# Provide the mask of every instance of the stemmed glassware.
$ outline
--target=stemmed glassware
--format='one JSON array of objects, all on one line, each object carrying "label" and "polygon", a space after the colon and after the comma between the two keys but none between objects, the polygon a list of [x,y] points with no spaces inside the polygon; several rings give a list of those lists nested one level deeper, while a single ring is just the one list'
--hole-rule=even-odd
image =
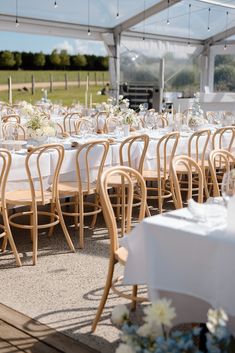
[{"label": "stemmed glassware", "polygon": [[221,192],[225,205],[227,205],[231,197],[235,195],[235,169],[232,169],[232,170],[225,172],[223,176],[221,187]]}]

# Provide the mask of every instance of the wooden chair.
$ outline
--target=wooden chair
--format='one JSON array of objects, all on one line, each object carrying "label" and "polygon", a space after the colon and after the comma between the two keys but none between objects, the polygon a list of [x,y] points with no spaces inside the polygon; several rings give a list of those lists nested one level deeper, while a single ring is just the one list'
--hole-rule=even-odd
[{"label": "wooden chair", "polygon": [[209,165],[210,173],[212,181],[213,189],[213,197],[217,197],[221,196],[220,189],[221,179],[221,175],[235,167],[235,158],[232,154],[232,153],[226,150],[220,149],[219,149],[211,151],[209,157]]},{"label": "wooden chair", "polygon": [[114,132],[116,128],[120,121],[120,119],[116,117],[109,117],[106,119],[106,123],[105,130],[107,133]]},{"label": "wooden chair", "polygon": [[187,191],[187,200],[191,199],[193,194],[194,175],[197,174],[198,178],[198,202],[201,203],[203,202],[203,197],[204,179],[202,170],[198,163],[193,159],[188,156],[181,155],[183,156],[175,156],[172,160],[170,166],[170,179],[171,189],[176,209],[184,207],[183,205],[181,193],[181,189],[179,177],[178,170],[184,169],[187,174],[187,180],[188,184]]},{"label": "wooden chair", "polygon": [[[62,209],[66,206],[74,206],[74,211],[63,210],[63,214],[66,216],[74,217],[75,227],[77,230],[79,222],[79,247],[84,249],[84,217],[94,215],[91,225],[92,229],[95,225],[97,214],[101,212],[102,210],[99,203],[99,196],[98,181],[102,173],[109,148],[109,143],[105,140],[86,143],[79,147],[76,156],[76,170],[77,180],[73,181],[59,182],[58,189],[60,196],[72,196],[75,200],[61,203]],[[95,195],[95,202],[84,202],[84,198],[89,195]],[[93,207],[93,210],[88,212],[84,210],[85,206]],[[95,168],[91,168],[91,162],[96,160],[96,164]]]},{"label": "wooden chair", "polygon": [[[120,282],[121,278],[113,279],[115,265],[118,263],[125,266],[128,254],[127,250],[124,248],[119,246],[117,226],[113,209],[109,196],[108,189],[110,185],[110,181],[113,177],[121,179],[123,181],[122,186],[122,191],[123,197],[127,199],[126,205],[127,205],[124,216],[126,220],[126,233],[129,233],[131,230],[132,212],[134,195],[135,191],[134,190],[137,182],[140,191],[141,201],[138,217],[139,222],[144,218],[146,206],[146,188],[144,179],[137,170],[123,166],[118,167],[113,167],[105,171],[101,176],[99,181],[100,199],[101,204],[105,220],[109,235],[110,243],[110,251],[108,272],[103,293],[95,318],[92,325],[92,331],[94,332],[99,321],[106,303],[111,288],[118,295],[131,300],[135,303],[137,300],[142,301],[146,300],[146,298],[137,298],[137,286],[133,286],[132,295],[130,295],[123,293],[114,286]],[[136,183],[132,183],[134,179]]]},{"label": "wooden chair", "polygon": [[148,195],[147,199],[158,199],[158,207],[159,213],[162,213],[163,201],[168,198],[173,197],[171,191],[167,190],[166,186],[166,182],[169,181],[169,169],[170,163],[175,154],[179,139],[181,133],[177,132],[174,132],[167,134],[160,139],[157,144],[156,149],[156,169],[152,170],[144,170],[143,176],[147,184],[149,182],[155,183],[154,182],[158,183],[156,187],[151,186],[147,186],[147,191],[152,191],[157,192],[157,195]]},{"label": "wooden chair", "polygon": [[99,132],[104,132],[105,134],[106,130],[106,121],[109,116],[109,113],[105,111],[101,111],[103,112],[98,112],[96,116],[96,131]]},{"label": "wooden chair", "polygon": [[20,124],[21,119],[19,115],[15,114],[12,114],[8,115],[2,116],[2,122],[4,123],[11,122],[15,122],[19,124]]},{"label": "wooden chair", "polygon": [[26,140],[26,133],[25,129],[20,123],[8,121],[9,122],[4,123],[2,128],[3,134],[3,138],[7,138],[12,132],[16,140]]},{"label": "wooden chair", "polygon": [[74,125],[75,127],[75,133],[78,135],[80,135],[85,129],[86,133],[86,134],[91,131],[92,131],[92,124],[91,120],[83,118],[82,119],[76,120]]},{"label": "wooden chair", "polygon": [[56,122],[55,124],[56,134],[58,136],[63,137],[65,132],[62,125],[60,123]]},{"label": "wooden chair", "polygon": [[235,127],[231,126],[227,126],[229,127],[225,127],[217,129],[214,133],[212,137],[212,149],[225,149],[229,151],[231,151],[232,150],[235,136]]},{"label": "wooden chair", "polygon": [[155,120],[156,118],[155,127],[158,128],[164,128],[168,126],[169,124],[168,120],[163,114],[161,115],[156,115],[156,116]]},{"label": "wooden chair", "polygon": [[81,113],[73,112],[75,113],[67,113],[64,117],[63,123],[63,127],[64,131],[69,133],[70,135],[74,133],[75,131],[75,123],[76,121],[81,119],[82,117]]},{"label": "wooden chair", "polygon": [[6,202],[6,185],[11,165],[12,159],[10,152],[4,149],[0,149],[0,166],[1,164],[0,171],[0,182],[1,192],[0,211],[3,219],[3,223],[0,227],[3,230],[0,234],[0,238],[4,238],[2,248],[3,253],[6,249],[7,244],[8,240],[14,255],[18,266],[22,266],[20,258],[16,248],[9,224],[8,213]]},{"label": "wooden chair", "polygon": [[[28,206],[31,210],[24,212],[18,212],[9,216],[9,225],[26,230],[30,230],[33,244],[33,264],[37,264],[38,236],[38,230],[49,228],[51,228],[59,223],[61,224],[65,238],[71,251],[75,251],[75,250],[69,235],[63,218],[58,193],[58,183],[59,173],[64,156],[64,149],[62,145],[55,144],[43,145],[32,149],[26,157],[25,164],[26,172],[29,184],[29,189],[25,190],[19,190],[6,193],[6,204],[15,205]],[[45,181],[42,176],[41,167],[43,163],[43,156],[48,152],[53,153],[53,157],[55,166],[51,187],[45,186]],[[30,224],[15,223],[15,218],[19,218],[22,216],[29,216],[30,220]],[[38,219],[40,215],[48,217],[51,220],[47,223],[39,224]],[[51,205],[51,212],[47,211],[39,211],[37,206],[44,206],[47,205]]]}]

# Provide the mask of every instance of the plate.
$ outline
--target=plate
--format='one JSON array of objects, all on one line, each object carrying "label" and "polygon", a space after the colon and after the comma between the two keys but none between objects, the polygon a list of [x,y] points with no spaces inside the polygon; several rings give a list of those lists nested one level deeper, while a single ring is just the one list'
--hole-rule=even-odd
[{"label": "plate", "polygon": [[5,140],[0,142],[2,143],[0,144],[5,145],[20,145],[22,146],[27,144],[27,141],[23,140]]}]

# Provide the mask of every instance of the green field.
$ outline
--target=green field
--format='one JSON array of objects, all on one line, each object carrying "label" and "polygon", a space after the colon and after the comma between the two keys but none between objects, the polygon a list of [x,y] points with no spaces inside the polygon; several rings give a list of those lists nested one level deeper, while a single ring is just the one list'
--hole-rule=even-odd
[{"label": "green field", "polygon": [[[48,97],[53,103],[57,103],[61,102],[65,105],[71,105],[71,104],[79,101],[81,104],[85,104],[85,86],[81,86],[80,88],[76,87],[72,87],[67,90],[63,88],[56,88],[51,94],[48,89]],[[12,94],[13,98],[13,103],[16,103],[21,100],[25,100],[33,104],[40,100],[43,95],[43,93],[40,88],[36,89],[34,96],[29,92],[25,92],[14,90]],[[88,107],[90,104],[90,95],[92,92],[92,99],[93,103],[100,103],[107,100],[107,96],[97,95],[97,92],[103,87],[99,86],[90,86],[88,96]],[[7,91],[0,91],[0,100],[7,101],[8,99],[8,95]]]},{"label": "green field", "polygon": [[65,74],[66,72],[69,81],[78,81],[78,75],[81,81],[86,81],[88,73],[89,75],[89,81],[98,81],[106,83],[109,79],[109,75],[108,71],[64,71],[60,70],[52,71],[34,71],[14,70],[16,71],[10,70],[0,70],[0,84],[6,84],[9,76],[13,77],[12,78],[12,83],[25,83],[30,82],[33,74],[36,82],[50,82],[50,75],[54,76],[53,77],[53,81],[56,82],[64,81]]}]

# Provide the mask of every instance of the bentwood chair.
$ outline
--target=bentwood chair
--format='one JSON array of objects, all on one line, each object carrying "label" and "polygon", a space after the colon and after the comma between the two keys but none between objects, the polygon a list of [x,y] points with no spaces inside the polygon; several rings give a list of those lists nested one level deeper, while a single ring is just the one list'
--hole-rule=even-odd
[{"label": "bentwood chair", "polygon": [[4,123],[11,122],[15,122],[19,124],[20,124],[21,119],[19,115],[15,114],[12,114],[8,115],[2,116],[2,122]]},{"label": "bentwood chair", "polygon": [[81,119],[82,117],[81,113],[75,112],[71,113],[67,113],[64,117],[63,124],[64,131],[69,133],[70,135],[74,133],[75,131],[75,123],[76,121]]},{"label": "bentwood chair", "polygon": [[[60,182],[58,186],[58,189],[60,197],[68,197],[72,196],[75,200],[62,203],[61,205],[63,209],[63,215],[73,217],[75,225],[75,229],[78,229],[78,222],[79,224],[79,247],[84,249],[84,216],[94,216],[91,224],[91,228],[94,228],[96,220],[97,214],[101,212],[102,209],[99,203],[99,193],[98,182],[104,167],[106,158],[109,150],[109,143],[105,140],[101,140],[99,141],[89,142],[78,147],[75,162],[76,176],[77,180]],[[92,194],[95,198],[94,202],[85,202],[84,199]],[[64,208],[67,206],[73,206],[75,210],[71,211]],[[93,210],[89,211],[85,211],[85,206],[89,206]]]},{"label": "bentwood chair", "polygon": [[235,157],[231,152],[222,149],[212,150],[209,156],[209,166],[213,189],[213,196],[216,197],[222,196],[221,195],[220,191],[221,177],[224,173],[229,171],[235,167]]},{"label": "bentwood chair", "polygon": [[4,123],[2,128],[3,134],[3,138],[7,138],[9,136],[13,134],[14,138],[17,140],[26,140],[26,132],[24,127],[20,124],[16,122],[13,122],[9,121],[5,123]]},{"label": "bentwood chair", "polygon": [[156,114],[155,117],[155,127],[158,128],[164,128],[168,126],[169,124],[168,119],[162,114]]},{"label": "bentwood chair", "polygon": [[125,266],[128,254],[127,250],[119,245],[118,231],[114,213],[108,191],[110,184],[110,180],[114,177],[122,180],[122,185],[121,185],[123,197],[127,199],[125,213],[124,217],[126,218],[126,225],[125,229],[128,234],[131,230],[132,224],[132,216],[134,193],[137,184],[140,192],[141,200],[139,211],[137,217],[139,222],[144,218],[146,206],[146,188],[144,179],[137,170],[123,166],[109,168],[104,172],[99,180],[100,200],[105,220],[109,235],[110,242],[109,263],[107,278],[103,293],[95,318],[92,325],[92,331],[94,332],[99,321],[106,303],[111,288],[117,295],[131,300],[134,305],[138,301],[146,301],[146,298],[137,297],[137,286],[133,286],[132,293],[129,295],[117,289],[115,285],[119,284],[122,278],[113,279],[114,269],[116,264],[120,264]]},{"label": "bentwood chair", "polygon": [[78,136],[79,135],[85,132],[88,133],[88,131],[92,131],[92,121],[88,119],[84,118],[83,118],[79,120],[76,120],[74,125],[75,127],[75,132]]},{"label": "bentwood chair", "polygon": [[179,177],[178,171],[182,169],[182,166],[187,176],[187,201],[192,198],[193,194],[194,175],[197,174],[198,180],[198,186],[197,184],[198,192],[198,202],[201,203],[203,202],[203,197],[204,179],[202,170],[198,163],[193,159],[188,156],[180,155],[182,156],[175,156],[172,160],[170,166],[170,184],[174,202],[177,209],[183,207],[183,204],[181,192],[182,191],[180,182]]},{"label": "bentwood chair", "polygon": [[7,244],[8,240],[14,255],[18,266],[22,266],[20,258],[16,248],[9,224],[8,216],[8,212],[6,202],[6,186],[9,173],[11,165],[12,159],[10,152],[4,149],[0,149],[0,186],[1,192],[0,211],[3,219],[3,223],[0,227],[2,231],[0,234],[0,238],[3,238],[3,242],[2,249],[3,253],[6,249]]},{"label": "bentwood chair", "polygon": [[232,150],[235,137],[235,127],[231,126],[227,126],[229,127],[225,127],[217,129],[214,133],[212,137],[212,149],[225,149],[229,151],[231,151]]},{"label": "bentwood chair", "polygon": [[[148,195],[146,199],[158,200],[158,207],[159,213],[162,213],[163,207],[163,201],[167,199],[172,197],[171,191],[167,189],[166,184],[169,180],[169,168],[171,161],[175,155],[180,135],[180,132],[173,132],[163,136],[158,142],[156,148],[156,168],[153,170],[144,170],[143,176],[147,184],[147,191],[151,192],[156,194],[154,195]],[[154,183],[158,184],[155,186],[148,186],[149,183],[153,184]]]},{"label": "bentwood chair", "polygon": [[96,131],[99,132],[106,132],[106,121],[109,116],[109,113],[105,111],[101,112],[98,112],[95,118],[96,120]]},{"label": "bentwood chair", "polygon": [[[67,243],[71,251],[75,251],[64,221],[58,195],[58,180],[60,170],[64,156],[64,147],[55,143],[34,148],[27,154],[25,162],[26,173],[29,185],[29,188],[25,190],[20,189],[15,191],[6,192],[6,205],[19,205],[29,207],[29,211],[17,212],[9,216],[9,222],[11,226],[26,230],[30,230],[33,244],[33,264],[37,264],[38,238],[38,231],[43,229],[50,228],[60,223]],[[52,179],[51,185],[48,184],[48,176],[44,177],[43,168],[48,161],[48,156],[49,152],[53,154],[54,171]],[[28,216],[30,220],[30,224],[23,224],[16,221],[23,216]],[[47,205],[51,205],[51,212],[38,210],[38,206],[45,206]],[[50,218],[47,223],[39,222],[39,216]]]},{"label": "bentwood chair", "polygon": [[118,117],[108,117],[106,120],[106,127],[105,129],[107,133],[114,132],[116,128],[119,124],[120,120]]}]

